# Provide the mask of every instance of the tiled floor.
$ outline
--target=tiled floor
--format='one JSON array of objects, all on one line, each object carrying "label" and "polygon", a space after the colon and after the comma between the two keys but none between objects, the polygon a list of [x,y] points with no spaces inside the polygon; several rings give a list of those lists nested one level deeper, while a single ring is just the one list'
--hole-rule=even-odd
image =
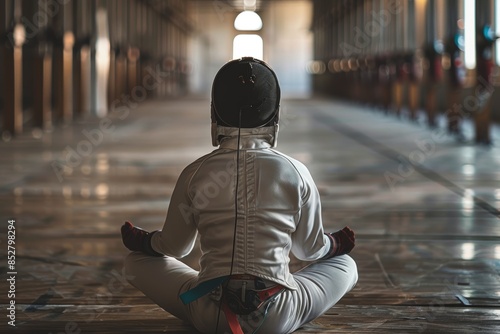
[{"label": "tiled floor", "polygon": [[[278,149],[304,162],[309,168],[321,192],[326,230],[333,231],[349,224],[357,233],[357,246],[352,254],[358,264],[360,277],[357,287],[324,316],[303,328],[300,333],[500,333],[500,129],[494,128],[495,146],[489,148],[456,142],[439,129],[432,130],[341,101],[317,100],[284,100]],[[121,109],[110,115],[109,121],[86,120],[65,128],[58,127],[51,133],[29,132],[10,142],[0,144],[0,208],[2,223],[0,266],[4,275],[7,271],[7,219],[16,219],[16,328],[7,325],[8,282],[3,277],[1,284],[2,333],[191,333],[195,331],[157,307],[125,281],[121,263],[127,252],[121,243],[119,228],[124,220],[130,220],[148,230],[161,228],[174,182],[184,166],[212,149],[209,136],[209,101],[202,99],[144,102],[129,110]],[[194,252],[185,261],[196,267],[198,253]],[[470,125],[466,125],[466,134],[471,137]]]}]

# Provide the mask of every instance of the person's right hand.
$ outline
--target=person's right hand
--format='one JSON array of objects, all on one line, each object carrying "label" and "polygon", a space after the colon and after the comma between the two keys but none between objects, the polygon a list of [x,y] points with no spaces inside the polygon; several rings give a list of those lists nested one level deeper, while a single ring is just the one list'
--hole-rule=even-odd
[{"label": "person's right hand", "polygon": [[151,233],[144,230],[135,226],[130,222],[126,221],[121,228],[122,239],[123,243],[129,250],[134,251],[141,251],[149,255],[156,256],[163,256],[163,255],[153,250],[151,243],[151,236],[158,231],[155,231]]}]

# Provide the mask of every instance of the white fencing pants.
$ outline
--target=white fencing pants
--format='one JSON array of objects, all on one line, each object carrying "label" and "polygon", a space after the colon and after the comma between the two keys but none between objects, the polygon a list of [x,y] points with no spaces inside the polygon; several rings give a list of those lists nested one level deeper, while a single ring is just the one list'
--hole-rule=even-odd
[{"label": "white fencing pants", "polygon": [[[294,277],[298,285],[299,289],[295,291],[287,290],[276,296],[275,302],[270,305],[266,316],[264,314],[265,306],[247,316],[240,317],[240,324],[245,333],[251,333],[260,326],[258,333],[290,333],[312,320],[322,315],[355,286],[358,276],[356,264],[352,258],[347,255],[343,255],[326,260],[315,262],[298,272],[294,273]],[[152,257],[140,252],[133,252],[125,259],[125,270],[130,283],[145,294],[149,298],[169,313],[193,325],[199,332],[211,334],[215,333],[217,318],[220,311],[220,319],[217,333],[227,334],[231,333],[223,312],[219,310],[218,303],[211,299],[208,294],[187,305],[183,304],[178,295],[189,290],[197,285],[198,272],[176,259],[169,257]]]}]

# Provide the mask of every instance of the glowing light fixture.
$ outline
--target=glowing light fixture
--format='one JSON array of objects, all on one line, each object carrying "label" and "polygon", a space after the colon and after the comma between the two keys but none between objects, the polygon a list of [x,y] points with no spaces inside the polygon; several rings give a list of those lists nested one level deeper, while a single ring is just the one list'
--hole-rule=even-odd
[{"label": "glowing light fixture", "polygon": [[476,23],[475,16],[475,0],[463,0],[464,10],[464,56],[465,68],[472,69],[476,67],[476,34],[475,27]]},{"label": "glowing light fixture", "polygon": [[247,31],[257,31],[261,29],[262,27],[262,21],[259,15],[253,11],[246,10],[242,12],[235,18],[234,25],[235,29],[242,31],[242,30]]}]

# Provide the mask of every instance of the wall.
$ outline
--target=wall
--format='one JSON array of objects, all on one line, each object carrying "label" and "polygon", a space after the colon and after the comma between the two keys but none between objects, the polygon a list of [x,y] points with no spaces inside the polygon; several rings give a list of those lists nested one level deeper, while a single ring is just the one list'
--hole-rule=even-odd
[{"label": "wall", "polygon": [[[312,35],[309,30],[312,10],[312,4],[308,1],[279,1],[268,3],[259,14],[263,21],[263,29],[257,33],[264,39],[264,60],[269,63],[276,72],[280,82],[283,97],[307,97],[310,93],[310,78],[306,70],[307,63],[312,57]],[[206,3],[199,2],[193,7],[195,24],[199,33],[190,45],[189,53],[191,61],[194,65],[191,81],[190,89],[192,93],[209,96],[213,78],[221,66],[232,58],[232,45],[234,37],[241,33],[234,28],[234,20],[239,13],[230,6],[211,1]]]},{"label": "wall", "polygon": [[307,63],[312,59],[312,34],[310,31],[310,27],[312,15],[312,4],[308,1],[278,1],[270,3],[267,11],[262,15],[264,27],[263,26],[264,54],[266,59],[274,69],[280,81],[283,97],[308,97],[311,92],[311,79],[306,70]]}]

